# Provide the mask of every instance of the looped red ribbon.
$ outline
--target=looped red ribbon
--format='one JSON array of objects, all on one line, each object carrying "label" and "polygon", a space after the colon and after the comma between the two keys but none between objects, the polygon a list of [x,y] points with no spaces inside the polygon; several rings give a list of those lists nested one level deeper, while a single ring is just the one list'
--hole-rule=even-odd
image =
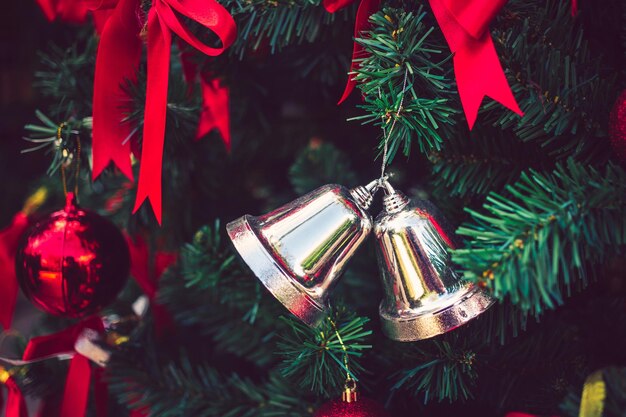
[{"label": "looped red ribbon", "polygon": [[[215,0],[154,0],[148,15],[147,26],[148,70],[141,161],[135,213],[146,198],[151,204],[157,220],[161,225],[162,201],[161,190],[163,153],[172,32],[199,51],[209,56],[218,56],[232,44],[236,36],[236,24],[228,11]],[[113,162],[129,179],[133,179],[129,156],[130,152],[130,138],[134,133],[128,124],[119,122],[123,119],[122,104],[130,100],[121,83],[125,80],[135,80],[142,47],[139,35],[142,26],[137,17],[138,0],[120,0],[104,28],[97,55],[94,93],[93,126],[93,177],[96,178],[109,163]],[[204,44],[191,33],[180,16],[186,17],[211,30],[222,43],[222,47],[212,47]]]},{"label": "looped red ribbon", "polygon": [[[60,416],[65,417],[84,417],[85,415],[92,373],[91,365],[89,359],[77,353],[74,348],[74,344],[84,329],[91,329],[100,333],[104,333],[104,327],[101,319],[96,316],[92,316],[64,330],[54,334],[37,337],[30,340],[23,354],[23,360],[32,360],[67,353],[75,353],[71,359],[62,400]],[[107,389],[102,380],[102,371],[97,369],[94,373],[95,381],[95,394],[97,406],[97,416],[106,417]],[[7,414],[7,417],[18,417],[18,414],[11,415]]]},{"label": "looped red ribbon", "polygon": [[[523,115],[511,91],[499,61],[488,27],[490,22],[504,5],[507,0],[428,0],[449,46],[454,55],[453,59],[456,79],[460,98],[470,129],[474,126],[483,97],[488,96],[499,102],[519,115]],[[355,25],[355,36],[367,28],[369,16],[377,10],[379,0],[361,0]],[[353,0],[324,0],[324,6],[331,13],[353,2]],[[364,52],[361,46],[354,44],[351,72],[358,68],[355,59]],[[355,85],[354,79],[349,79],[340,103],[351,93]]]},{"label": "looped red ribbon", "polygon": [[[214,0],[155,0],[148,14],[148,69],[142,152],[136,203],[134,209],[135,213],[146,198],[151,204],[158,222],[161,223],[162,200],[162,161],[166,116],[167,90],[171,48],[171,32],[177,34],[181,39],[208,56],[218,56],[234,42],[236,35],[236,26],[233,18],[224,7]],[[222,43],[221,47],[214,48],[204,44],[191,33],[175,12],[190,18],[215,33]]]}]

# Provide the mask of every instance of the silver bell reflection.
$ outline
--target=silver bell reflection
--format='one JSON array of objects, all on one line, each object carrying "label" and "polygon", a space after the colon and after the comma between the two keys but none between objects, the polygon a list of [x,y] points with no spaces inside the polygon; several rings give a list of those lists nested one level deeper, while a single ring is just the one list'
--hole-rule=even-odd
[{"label": "silver bell reflection", "polygon": [[340,185],[333,184],[323,186],[265,215],[257,217],[246,215],[228,224],[227,232],[235,247],[245,262],[271,293],[295,315],[310,326],[317,326],[327,313],[329,292],[336,283],[347,262],[372,230],[372,221],[366,210],[370,206],[376,182],[372,182],[365,187],[360,186],[350,190]]},{"label": "silver bell reflection", "polygon": [[383,331],[389,338],[400,341],[413,341],[429,338],[452,330],[483,313],[494,301],[472,284],[464,282],[451,266],[450,256],[447,250],[453,245],[450,234],[421,204],[410,202],[408,198],[385,182],[388,194],[383,198],[384,210],[376,219],[374,228],[377,241],[377,255],[385,294],[379,309]]}]

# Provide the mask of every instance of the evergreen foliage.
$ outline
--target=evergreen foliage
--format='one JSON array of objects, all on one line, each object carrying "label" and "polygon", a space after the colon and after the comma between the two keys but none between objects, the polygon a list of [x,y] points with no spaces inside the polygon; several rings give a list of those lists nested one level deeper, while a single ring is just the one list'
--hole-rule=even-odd
[{"label": "evergreen foliage", "polygon": [[[491,24],[491,33],[506,76],[525,115],[521,118],[487,97],[472,132],[468,132],[455,85],[452,56],[427,1],[388,0],[370,18],[370,28],[354,39],[364,50],[354,75],[359,90],[341,107],[335,105],[348,74],[356,3],[330,15],[319,0],[223,0],[238,24],[238,39],[225,55],[213,58],[173,42],[164,157],[164,223],[160,229],[147,209],[131,215],[136,187],[112,168],[91,182],[91,104],[97,39],[88,26],[64,28],[72,41],[42,53],[36,84],[42,93],[42,104],[27,128],[26,154],[42,149],[50,153],[49,175],[31,186],[45,184],[52,194],[45,208],[58,208],[63,200],[58,171],[80,157],[80,204],[111,218],[130,235],[144,237],[153,256],[156,251],[176,251],[178,260],[160,277],[158,294],[146,316],[132,319],[127,342],[116,348],[106,370],[112,401],[110,415],[125,416],[134,408],[154,416],[309,417],[322,402],[340,395],[349,373],[364,394],[386,404],[394,417],[468,415],[499,416],[513,410],[549,415],[577,416],[584,378],[601,368],[607,385],[606,416],[624,416],[626,327],[623,255],[626,241],[626,172],[611,150],[607,134],[608,113],[624,82],[623,58],[613,56],[625,45],[610,45],[605,40],[623,38],[625,9],[612,0],[604,7],[583,3],[579,17],[570,16],[570,0],[510,0]],[[377,317],[382,291],[371,238],[358,252],[332,296],[333,315],[315,330],[291,317],[237,257],[224,231],[224,223],[241,215],[265,213],[323,184],[361,185],[375,177],[386,141],[393,186],[439,202],[466,241],[451,254],[460,272],[499,300],[490,310],[463,327],[433,339],[410,343],[393,342],[383,337]],[[202,99],[198,86],[185,84],[178,57],[181,52],[229,87],[233,148],[228,154],[214,131],[201,141],[194,141]],[[12,369],[26,393],[43,398],[59,398],[66,366],[58,360]],[[143,56],[136,82],[123,85],[131,95],[124,122],[132,125],[136,156],[140,154],[147,67]],[[127,317],[140,289],[132,281],[103,316]],[[46,318],[36,330],[39,335],[62,328],[73,320]],[[192,32],[207,43],[214,41],[200,26],[189,25]],[[160,321],[163,308],[172,316],[171,327]],[[374,214],[381,208],[377,200],[370,211]]]}]

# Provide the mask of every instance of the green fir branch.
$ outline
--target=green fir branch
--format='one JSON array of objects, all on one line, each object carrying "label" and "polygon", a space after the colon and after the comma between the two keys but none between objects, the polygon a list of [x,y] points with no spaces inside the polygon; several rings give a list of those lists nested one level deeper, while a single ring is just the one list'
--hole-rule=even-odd
[{"label": "green fir branch", "polygon": [[53,118],[59,119],[72,117],[79,118],[91,116],[91,112],[93,88],[93,77],[97,44],[97,38],[93,34],[91,30],[86,27],[79,31],[77,36],[79,40],[69,47],[65,48],[51,43],[48,52],[39,52],[39,57],[43,67],[34,73],[36,78],[35,84],[44,96],[54,99],[56,105],[48,110]]},{"label": "green fir branch", "polygon": [[354,8],[347,8],[334,13],[329,13],[322,7],[320,0],[230,0],[221,3],[231,11],[237,22],[238,28],[238,36],[236,41],[230,49],[229,53],[242,59],[246,55],[267,45],[272,53],[276,52],[289,45],[313,42],[325,35],[332,37],[342,25],[335,24],[339,21],[349,22],[354,14]]},{"label": "green fir branch", "polygon": [[406,359],[417,365],[397,371],[392,377],[395,382],[391,390],[401,390],[415,396],[420,396],[425,404],[434,401],[461,401],[473,398],[472,391],[475,387],[478,375],[475,368],[477,356],[474,350],[463,340],[454,334],[441,340],[437,339],[413,345],[406,354]]},{"label": "green fir branch", "polygon": [[432,163],[432,185],[438,188],[445,188],[447,195],[456,197],[481,196],[486,194],[490,191],[499,191],[507,184],[517,179],[522,171],[531,167],[536,169],[541,167],[545,154],[538,146],[522,142],[508,131],[478,126],[469,138],[465,135],[449,137],[442,151],[434,151],[429,154],[429,158]]},{"label": "green fir branch", "polygon": [[[370,344],[365,344],[366,338],[373,332],[364,328],[369,319],[364,317],[349,317],[344,313],[334,314],[332,319],[336,326],[328,319],[324,320],[320,327],[314,329],[292,318],[281,317],[283,321],[289,328],[283,332],[277,346],[282,359],[282,364],[280,368],[282,375],[292,380],[302,388],[327,397],[334,395],[341,391],[345,384],[348,375],[356,381],[363,368],[359,360],[365,351],[371,348]],[[348,364],[347,368],[344,360],[347,354]]]},{"label": "green fir branch", "polygon": [[[92,117],[86,117],[82,119],[76,119],[72,117],[65,121],[57,123],[54,122],[42,112],[36,109],[35,114],[41,124],[27,124],[23,127],[28,133],[24,140],[33,144],[31,147],[23,149],[21,153],[29,153],[45,149],[47,153],[53,153],[52,160],[46,174],[51,175],[58,171],[61,166],[69,166],[75,159],[79,148],[79,144],[86,142],[84,138],[90,138],[92,126]],[[81,154],[89,155],[81,150]]]},{"label": "green fir branch", "polygon": [[218,371],[207,363],[192,362],[184,353],[179,360],[159,363],[153,355],[134,355],[116,353],[108,365],[109,388],[121,402],[131,409],[149,409],[151,417],[175,417],[183,415],[212,417],[217,416],[242,417],[271,416],[298,417],[306,405],[301,400],[295,401],[296,395],[290,385],[283,383],[275,376],[271,376],[268,381],[254,382],[235,373],[225,374]]},{"label": "green fir branch", "polygon": [[[445,64],[450,58],[440,37],[434,36],[434,28],[425,22],[426,13],[421,6],[415,13],[389,8],[370,16],[372,28],[355,41],[362,45],[367,54],[358,60],[360,67],[353,76],[364,96],[365,104],[360,106],[366,114],[351,119],[382,126],[388,136],[389,154],[387,161],[391,162],[399,149],[408,157],[412,145],[415,141],[421,153],[440,148],[444,138],[451,133],[450,127],[454,122],[455,109],[448,104],[454,88],[450,76],[450,68]],[[385,141],[384,137],[378,147],[382,150]],[[403,91],[405,76],[408,80]],[[395,119],[394,131],[390,129]]]},{"label": "green fir branch", "polygon": [[[494,111],[500,105],[492,100],[483,107],[483,112],[492,112],[492,123],[505,129],[511,127],[522,141],[535,140],[550,148],[552,153],[562,158],[571,155],[585,155],[580,146],[592,136],[605,136],[608,113],[612,102],[605,97],[614,97],[616,75],[604,73],[602,58],[592,52],[577,19],[572,18],[570,2],[562,0],[557,2],[547,2],[537,1],[535,7],[529,7],[528,2],[511,2],[492,33],[504,67],[508,69],[513,92],[524,114],[522,118],[507,110]],[[556,141],[555,137],[563,136],[563,140]]]},{"label": "green fir branch", "polygon": [[566,165],[558,165],[552,174],[544,175],[532,170],[523,174],[518,182],[506,187],[507,195],[490,194],[482,212],[467,210],[472,217],[472,222],[459,228],[458,233],[471,239],[466,248],[454,251],[453,260],[464,268],[465,277],[492,291],[494,296],[500,299],[507,298],[524,311],[538,317],[545,308],[551,309],[563,303],[565,298],[586,285],[591,277],[587,263],[598,263],[619,252],[626,239],[626,172],[611,164],[601,171],[581,166],[570,159]]}]

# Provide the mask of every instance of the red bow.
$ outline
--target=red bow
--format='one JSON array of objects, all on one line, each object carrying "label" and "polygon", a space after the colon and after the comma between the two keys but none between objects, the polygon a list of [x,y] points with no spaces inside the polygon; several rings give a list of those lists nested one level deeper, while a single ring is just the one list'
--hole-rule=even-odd
[{"label": "red bow", "polygon": [[[84,417],[86,410],[92,372],[90,360],[74,351],[74,344],[83,330],[88,328],[101,333],[105,331],[101,319],[95,316],[91,316],[77,324],[55,334],[37,337],[30,340],[23,355],[23,360],[33,360],[60,354],[73,353],[74,355],[70,362],[61,408],[60,417]],[[94,372],[95,380],[95,396],[97,405],[96,410],[98,416],[103,417],[107,416],[107,389],[102,380],[102,370],[98,369]],[[18,414],[10,415],[6,417],[17,417]]]},{"label": "red bow", "polygon": [[[186,42],[208,56],[217,56],[232,44],[236,35],[236,24],[228,11],[215,0],[155,0],[148,14],[147,27],[148,69],[146,99],[144,115],[142,154],[137,195],[134,212],[140,207],[144,200],[148,199],[152,205],[157,221],[161,223],[162,204],[161,199],[162,165],[172,33],[173,32]],[[93,132],[93,177],[96,178],[111,160],[131,180],[132,176],[129,157],[130,151],[129,137],[133,134],[128,125],[120,122],[124,119],[123,109],[119,106],[129,99],[121,84],[127,79],[134,80],[141,53],[141,42],[138,36],[141,24],[137,19],[138,0],[120,0],[104,29],[98,51],[94,91]],[[214,48],[204,44],[193,35],[180,15],[189,18],[215,33],[222,43],[222,47]]]},{"label": "red bow", "polygon": [[[429,0],[431,6],[448,44],[454,55],[453,59],[457,85],[461,101],[470,129],[474,125],[482,99],[486,96],[491,97],[519,115],[523,115],[511,91],[497,56],[488,28],[489,23],[507,1],[505,0]],[[368,17],[377,10],[379,0],[361,0],[355,26],[355,36],[367,29]],[[351,3],[354,0],[324,0],[324,6],[329,12],[333,12]],[[363,51],[362,47],[355,43],[352,62],[351,72],[358,68],[354,61]],[[340,103],[349,95],[354,88],[355,82],[350,78]]]},{"label": "red bow", "polygon": [[18,285],[15,270],[15,256],[20,238],[27,228],[29,223],[28,217],[24,212],[19,212],[14,217],[11,225],[0,232],[0,274],[2,285],[2,291],[0,291],[0,323],[4,329],[10,329],[18,292]]},{"label": "red bow", "polygon": [[[5,414],[8,417],[28,417],[28,413],[24,397],[19,387],[12,376],[4,369],[0,369],[0,382],[4,383],[8,390]],[[0,407],[2,407],[3,400],[1,391],[0,394]]]}]

